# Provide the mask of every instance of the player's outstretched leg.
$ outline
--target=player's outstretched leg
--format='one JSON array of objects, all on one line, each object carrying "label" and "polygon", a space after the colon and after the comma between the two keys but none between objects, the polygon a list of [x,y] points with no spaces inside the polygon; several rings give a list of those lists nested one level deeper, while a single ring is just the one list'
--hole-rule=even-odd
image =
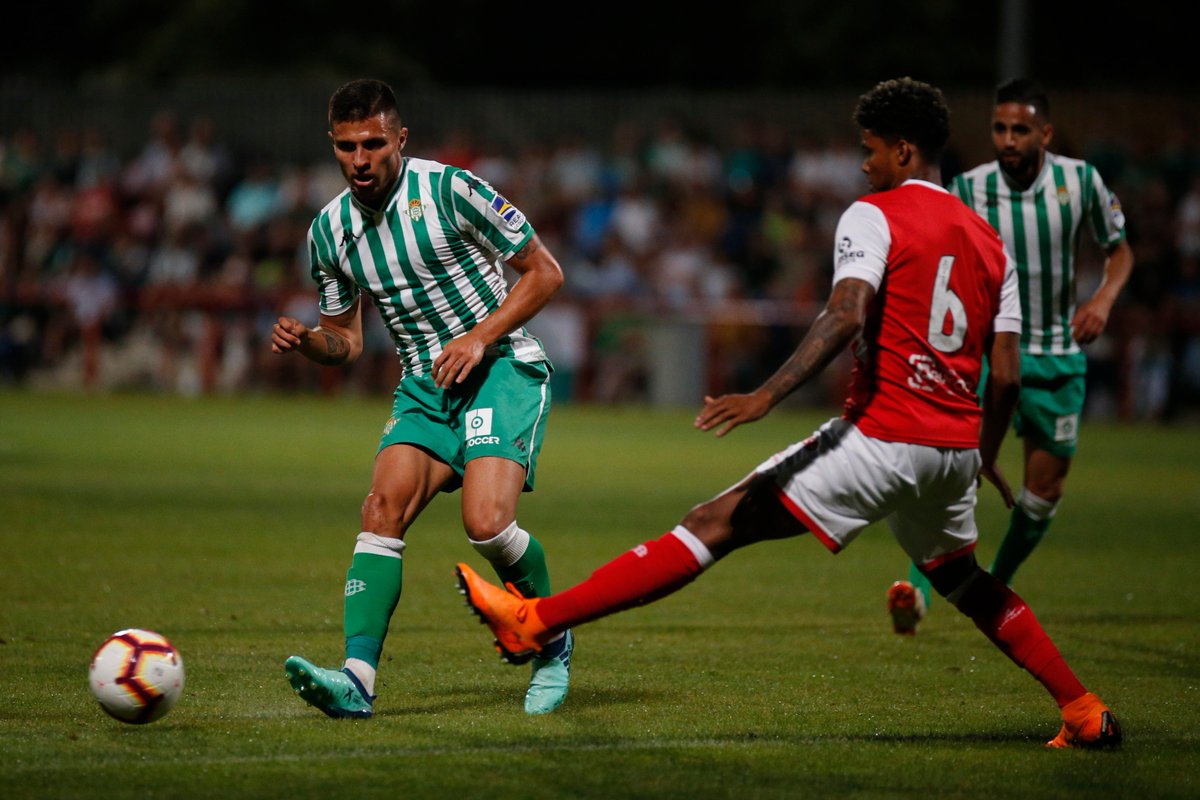
[{"label": "player's outstretched leg", "polygon": [[689,583],[714,561],[714,557],[704,544],[682,524],[658,539],[644,542],[597,569],[589,578],[573,587],[545,598],[525,598],[510,583],[508,592],[483,580],[466,564],[457,565],[458,584],[469,605],[491,629],[501,658],[511,664],[525,663],[538,654],[543,654],[559,633],[595,619],[665,597]]},{"label": "player's outstretched leg", "polygon": [[369,694],[355,675],[346,669],[334,670],[318,667],[302,657],[292,655],[285,663],[285,671],[294,691],[309,704],[333,718],[370,718],[373,714],[373,696]]},{"label": "player's outstretched leg", "polygon": [[506,591],[485,581],[468,565],[460,563],[455,566],[459,590],[465,597],[468,605],[490,629],[495,637],[495,645],[503,660],[510,664],[523,664],[534,658],[555,634],[548,630],[536,613],[537,599],[526,599],[512,586]]}]

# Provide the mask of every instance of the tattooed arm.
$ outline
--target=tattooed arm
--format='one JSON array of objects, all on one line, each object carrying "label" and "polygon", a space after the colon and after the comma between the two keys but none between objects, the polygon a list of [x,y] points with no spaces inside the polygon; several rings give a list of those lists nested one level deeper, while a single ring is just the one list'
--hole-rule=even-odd
[{"label": "tattooed arm", "polygon": [[357,300],[350,309],[336,316],[320,315],[320,322],[317,328],[309,328],[295,318],[280,316],[272,330],[272,351],[281,354],[297,351],[316,363],[329,366],[334,366],[352,363],[362,352],[361,302]]},{"label": "tattooed arm", "polygon": [[481,361],[487,346],[522,326],[541,310],[562,285],[564,279],[560,264],[535,234],[523,248],[507,260],[507,265],[521,275],[505,299],[495,311],[465,334],[448,342],[434,363],[432,373],[436,384],[442,388],[462,382],[473,368]]},{"label": "tattooed arm", "polygon": [[704,407],[694,422],[696,428],[705,431],[721,426],[716,435],[723,436],[741,424],[759,419],[767,414],[780,401],[820,372],[840,353],[846,348],[863,327],[869,306],[876,292],[868,282],[848,277],[835,284],[828,302],[791,356],[761,387],[749,394],[735,394],[704,398]]}]

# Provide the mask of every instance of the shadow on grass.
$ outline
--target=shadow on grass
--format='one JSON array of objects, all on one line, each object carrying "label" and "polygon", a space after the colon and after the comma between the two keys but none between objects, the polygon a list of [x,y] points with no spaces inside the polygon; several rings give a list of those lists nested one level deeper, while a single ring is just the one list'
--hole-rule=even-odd
[{"label": "shadow on grass", "polygon": [[[524,683],[514,683],[511,688],[497,689],[493,686],[461,686],[422,693],[419,697],[391,693],[377,704],[376,717],[425,715],[482,709],[501,710],[510,705],[519,710],[522,706],[525,689]],[[597,689],[587,688],[570,692],[562,713],[575,709],[605,708],[620,705],[641,706],[650,703],[664,703],[663,694],[639,689]]]}]

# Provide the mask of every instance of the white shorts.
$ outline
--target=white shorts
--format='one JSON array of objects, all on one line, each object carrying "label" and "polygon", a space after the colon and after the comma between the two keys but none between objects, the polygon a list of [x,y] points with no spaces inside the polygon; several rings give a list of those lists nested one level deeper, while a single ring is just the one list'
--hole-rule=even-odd
[{"label": "white shorts", "polygon": [[811,437],[775,454],[757,468],[756,472],[775,477],[781,502],[832,552],[839,552],[870,524],[885,518],[898,542],[914,562],[930,569],[947,559],[970,552],[978,538],[973,512],[976,500],[976,478],[981,462],[977,449],[946,448],[887,441],[866,436],[854,424],[839,417],[824,424]]}]

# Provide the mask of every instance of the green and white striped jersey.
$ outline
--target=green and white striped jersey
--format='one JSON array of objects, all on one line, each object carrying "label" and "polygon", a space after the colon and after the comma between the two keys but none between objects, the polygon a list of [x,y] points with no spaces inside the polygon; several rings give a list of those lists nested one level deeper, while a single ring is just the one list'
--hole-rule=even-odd
[{"label": "green and white striped jersey", "polygon": [[[361,292],[375,303],[394,342],[406,376],[427,373],[446,342],[465,333],[497,309],[509,291],[501,262],[520,250],[535,234],[525,217],[490,185],[467,170],[417,158],[404,158],[401,171],[381,210],[375,211],[358,204],[348,187],[320,211],[307,233],[312,276],[319,286],[321,313],[334,316],[349,309]],[[521,328],[501,338],[489,351],[526,362],[548,360],[540,342]]]},{"label": "green and white striped jersey", "polygon": [[1125,221],[1118,198],[1108,190],[1096,169],[1084,161],[1046,153],[1042,171],[1026,191],[1017,191],[1007,181],[998,161],[988,162],[954,178],[950,189],[997,230],[1016,264],[1024,319],[1021,340],[1022,351],[1032,355],[1072,355],[1082,353],[1071,335],[1070,325],[1075,309],[1075,264],[1082,223],[1086,220],[1096,243],[1106,248],[1125,238]]}]

